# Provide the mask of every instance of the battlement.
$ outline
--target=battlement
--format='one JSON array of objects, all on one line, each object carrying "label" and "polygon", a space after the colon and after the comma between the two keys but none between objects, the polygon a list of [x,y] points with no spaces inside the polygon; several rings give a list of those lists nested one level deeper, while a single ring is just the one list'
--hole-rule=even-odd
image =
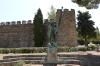
[{"label": "battlement", "polygon": [[63,13],[65,14],[65,13],[74,15],[75,14],[75,10],[74,9],[68,10],[70,9],[64,9]]},{"label": "battlement", "polygon": [[[65,14],[63,13],[72,14],[74,15],[75,14],[75,10],[74,9],[68,10],[70,9],[64,9],[62,13]],[[62,9],[57,9],[57,10],[56,14],[61,12]]]},{"label": "battlement", "polygon": [[2,22],[1,21],[0,26],[9,25],[18,25],[29,24],[33,24],[33,21],[31,20],[25,21],[27,20],[24,20],[20,21],[16,21],[6,22]]}]

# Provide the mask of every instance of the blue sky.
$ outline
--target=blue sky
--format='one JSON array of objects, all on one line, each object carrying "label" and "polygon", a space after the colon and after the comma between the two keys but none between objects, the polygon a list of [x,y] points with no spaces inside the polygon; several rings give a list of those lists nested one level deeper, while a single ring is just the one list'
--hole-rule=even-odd
[{"label": "blue sky", "polygon": [[88,10],[83,7],[80,7],[76,4],[71,2],[71,0],[0,0],[0,22],[15,21],[17,21],[21,20],[19,21],[26,20],[33,20],[34,16],[34,15],[37,11],[38,8],[41,8],[43,15],[44,19],[48,18],[47,17],[47,12],[50,11],[49,9],[52,4],[56,9],[60,9],[63,5],[64,8],[71,9],[75,9],[76,14],[77,16],[77,12],[78,10],[83,11],[89,11],[90,15],[91,13],[92,19],[95,23],[95,26],[99,27],[99,30],[100,28],[100,26],[99,26],[100,22],[100,17],[99,19],[100,12],[100,8],[96,9],[94,9]]}]

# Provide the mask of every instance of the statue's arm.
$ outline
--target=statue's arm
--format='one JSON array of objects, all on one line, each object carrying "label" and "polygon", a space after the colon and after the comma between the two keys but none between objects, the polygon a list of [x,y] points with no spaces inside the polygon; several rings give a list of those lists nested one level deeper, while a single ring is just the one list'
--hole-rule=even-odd
[{"label": "statue's arm", "polygon": [[58,30],[58,24],[54,24],[56,25],[55,36],[57,34]]},{"label": "statue's arm", "polygon": [[57,33],[60,26],[60,24],[62,16],[62,10],[61,10],[59,18],[58,23],[56,23],[56,33]]}]

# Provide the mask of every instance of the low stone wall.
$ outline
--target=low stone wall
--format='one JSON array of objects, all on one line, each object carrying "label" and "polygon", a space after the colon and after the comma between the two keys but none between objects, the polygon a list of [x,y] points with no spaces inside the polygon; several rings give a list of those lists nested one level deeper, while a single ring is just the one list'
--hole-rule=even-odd
[{"label": "low stone wall", "polygon": [[100,66],[100,56],[94,55],[78,55],[78,59],[80,60],[80,65],[85,66]]},{"label": "low stone wall", "polygon": [[78,65],[85,66],[100,66],[100,55],[92,55],[90,54],[86,55],[81,55],[83,54],[79,55],[74,54],[72,55],[68,55],[64,54],[66,55],[59,55],[61,58],[61,56],[64,57],[77,57],[77,58],[80,62],[80,64]]},{"label": "low stone wall", "polygon": [[0,63],[0,66],[13,66],[17,63],[19,62],[16,61],[14,62],[4,62]]},{"label": "low stone wall", "polygon": [[[74,54],[74,55],[70,55],[70,54],[60,54],[58,55],[59,57],[76,57],[79,60],[79,63],[76,63],[82,66],[100,66],[100,55],[91,55],[90,53],[89,55],[76,55]],[[2,60],[0,61],[0,66],[3,65],[3,66],[13,66],[13,64],[17,63],[18,61],[16,61],[16,59],[14,60],[14,58],[17,58],[17,60],[19,59],[17,57],[44,57],[45,55],[38,55],[38,56],[36,55],[5,56],[5,57],[3,57],[5,60]],[[27,58],[27,61],[25,61],[26,60],[25,58],[23,59],[25,61],[25,63],[30,63],[31,61]],[[13,58],[13,60],[11,61],[11,59],[10,60],[6,60],[10,58]],[[37,64],[39,63],[39,61],[35,62]],[[71,61],[71,63],[74,63]],[[65,63],[66,64],[69,62]],[[33,61],[32,61],[33,62]],[[41,64],[42,64],[42,63]]]}]

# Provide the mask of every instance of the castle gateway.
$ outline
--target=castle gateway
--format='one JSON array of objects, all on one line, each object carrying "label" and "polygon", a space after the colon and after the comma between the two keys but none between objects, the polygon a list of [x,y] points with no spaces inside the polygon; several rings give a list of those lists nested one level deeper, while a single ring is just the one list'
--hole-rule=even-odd
[{"label": "castle gateway", "polygon": [[[23,22],[19,21],[15,22],[16,21],[8,22],[1,22],[0,27],[0,47],[6,47],[4,48],[9,47],[32,47],[34,46],[34,42],[33,37],[34,37],[33,32],[33,27],[34,29],[33,22],[30,20],[26,21],[21,21]],[[60,46],[77,46],[77,42],[76,31],[76,27],[75,14],[75,10],[71,9],[71,11],[67,10],[69,9],[64,9],[63,14],[62,12],[62,17],[59,29],[57,34],[56,41],[57,45]],[[61,9],[58,9],[56,13],[56,21],[57,23],[60,15],[60,13]],[[46,29],[45,33],[47,33],[47,29],[48,29],[49,24],[48,20],[45,20],[44,25],[45,25],[45,29]],[[45,38],[46,38],[44,42],[44,46],[46,46],[48,42],[47,34],[46,34]]]}]

